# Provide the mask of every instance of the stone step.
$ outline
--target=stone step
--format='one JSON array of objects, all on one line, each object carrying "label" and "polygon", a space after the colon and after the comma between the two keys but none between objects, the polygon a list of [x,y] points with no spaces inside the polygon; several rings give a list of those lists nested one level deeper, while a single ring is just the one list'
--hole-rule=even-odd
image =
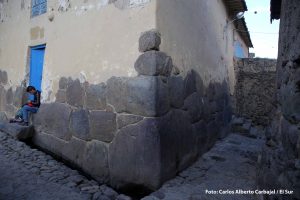
[{"label": "stone step", "polygon": [[33,126],[21,126],[15,123],[9,123],[4,121],[0,121],[0,131],[4,132],[10,135],[16,139],[19,140],[24,140],[32,137],[34,132],[34,130]]}]

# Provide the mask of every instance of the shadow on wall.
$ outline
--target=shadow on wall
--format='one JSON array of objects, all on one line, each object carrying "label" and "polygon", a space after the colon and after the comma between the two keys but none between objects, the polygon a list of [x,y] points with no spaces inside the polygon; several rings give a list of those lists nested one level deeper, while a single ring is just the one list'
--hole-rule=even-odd
[{"label": "shadow on wall", "polygon": [[199,73],[193,70],[188,72],[185,78],[174,72],[171,58],[164,53],[159,51],[160,35],[156,31],[152,30],[142,34],[140,41],[140,50],[143,54],[136,60],[135,67],[138,73],[138,77],[112,77],[105,83],[96,84],[82,83],[78,80],[62,77],[59,82],[59,89],[56,95],[56,101],[48,104],[42,104],[38,112],[33,118],[36,133],[33,139],[34,144],[50,151],[77,166],[100,182],[109,184],[115,188],[129,191],[148,190],[154,190],[160,187],[162,183],[171,178],[190,165],[202,154],[212,147],[217,139],[226,136],[231,116],[231,106],[229,100],[228,86],[226,82],[220,83],[211,83],[205,87]]}]

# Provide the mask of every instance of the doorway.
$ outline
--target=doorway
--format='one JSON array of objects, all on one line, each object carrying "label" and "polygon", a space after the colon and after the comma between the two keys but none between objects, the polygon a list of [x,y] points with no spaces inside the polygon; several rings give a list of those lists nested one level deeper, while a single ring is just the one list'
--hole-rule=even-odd
[{"label": "doorway", "polygon": [[30,48],[30,68],[29,85],[34,86],[37,90],[41,91],[42,77],[43,71],[44,57],[46,45],[38,45],[40,46],[35,46]]}]

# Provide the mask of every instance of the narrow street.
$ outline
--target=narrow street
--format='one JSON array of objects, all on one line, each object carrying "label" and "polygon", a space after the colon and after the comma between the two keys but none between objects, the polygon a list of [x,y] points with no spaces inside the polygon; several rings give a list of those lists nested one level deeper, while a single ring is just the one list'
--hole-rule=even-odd
[{"label": "narrow street", "polygon": [[57,161],[50,156],[38,150],[33,149],[22,142],[15,140],[8,135],[0,131],[0,199],[5,200],[80,200],[91,199],[108,200],[112,199],[127,200],[128,196],[120,195],[110,188],[104,185],[99,186],[97,182],[88,179],[80,174],[75,170],[69,168],[63,164]]},{"label": "narrow street", "polygon": [[[256,164],[258,159],[258,155],[261,150],[264,140],[256,139],[236,134],[232,134],[222,140],[218,141],[216,145],[208,152],[203,155],[196,163],[186,170],[179,174],[176,178],[165,183],[162,188],[149,196],[144,198],[143,200],[156,200],[160,199],[169,200],[219,200],[255,200],[260,199],[260,195],[244,194],[237,194],[236,190],[241,190],[245,191],[257,189],[255,181],[256,177]],[[220,193],[222,189],[222,195]]]},{"label": "narrow street", "polygon": [[[119,195],[112,189],[104,185],[100,186],[95,181],[89,180],[76,171],[69,168],[39,150],[33,149],[22,142],[13,139],[4,133],[0,132],[0,158],[1,162],[0,169],[0,199],[10,200],[17,199],[39,200],[42,199],[62,199],[66,200],[87,199],[97,199],[106,200],[112,199],[125,200],[130,198],[123,195]],[[216,199],[227,199],[246,200],[259,199],[259,196],[246,194],[237,194],[233,195],[229,193],[238,189],[246,191],[257,189],[255,181],[256,177],[256,166],[259,153],[265,140],[251,138],[236,134],[232,134],[222,140],[218,141],[216,145],[208,152],[203,155],[193,166],[182,172],[175,178],[165,183],[162,188],[148,196],[143,198],[143,200],[156,200],[160,199],[171,200],[176,200],[191,199],[195,200]],[[225,194],[212,194],[219,190],[223,190]]]}]

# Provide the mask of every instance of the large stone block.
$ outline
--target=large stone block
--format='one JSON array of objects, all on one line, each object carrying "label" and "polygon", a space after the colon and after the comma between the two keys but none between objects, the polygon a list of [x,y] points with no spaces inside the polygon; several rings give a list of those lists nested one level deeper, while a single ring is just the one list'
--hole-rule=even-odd
[{"label": "large stone block", "polygon": [[34,114],[33,120],[35,127],[38,131],[45,132],[53,135],[61,139],[68,140],[69,140],[71,136],[71,132],[69,126],[71,112],[71,108],[68,105],[59,103],[52,103],[48,104],[42,104],[37,113],[38,114]]},{"label": "large stone block", "polygon": [[184,80],[184,98],[188,97],[188,96],[197,91],[196,80],[196,72],[193,70],[192,70],[188,72]]},{"label": "large stone block", "polygon": [[25,88],[21,87],[20,85],[19,87],[17,87],[15,92],[14,93],[13,101],[13,105],[17,107],[21,107],[23,104],[27,102],[27,97]]},{"label": "large stone block", "polygon": [[90,133],[89,135],[90,130],[89,117],[89,112],[86,110],[81,109],[79,110],[73,111],[71,115],[71,119],[70,128],[73,135],[74,136],[83,140],[90,140],[91,138]]},{"label": "large stone block", "polygon": [[109,148],[109,164],[111,180],[111,185],[117,188],[130,188],[130,186],[138,185],[141,187],[155,189],[159,187],[161,183],[161,175],[160,139],[157,121],[152,118],[150,119],[146,119],[133,126],[129,126],[125,127],[118,132],[115,139],[114,139]]},{"label": "large stone block", "polygon": [[63,89],[59,89],[56,94],[56,102],[61,103],[66,103],[67,99],[66,92],[67,91]]},{"label": "large stone block", "polygon": [[151,30],[142,33],[139,39],[139,50],[140,52],[144,52],[152,50],[159,50],[159,46],[161,43],[161,37],[160,33],[156,30]]},{"label": "large stone block", "polygon": [[59,83],[59,89],[63,89],[63,90],[67,89],[69,83],[73,82],[72,81],[69,77],[69,79],[65,77],[61,77],[63,78],[60,78]]},{"label": "large stone block", "polygon": [[20,140],[24,140],[32,137],[34,133],[34,130],[32,126],[28,127],[29,126],[21,126],[17,124],[10,123],[4,122],[0,122],[0,131],[2,131],[10,135],[16,139]]},{"label": "large stone block", "polygon": [[88,142],[83,152],[83,159],[82,166],[83,170],[87,172],[92,175],[93,179],[94,178],[101,183],[106,183],[109,181],[109,177],[108,156],[108,144],[105,143],[100,141],[95,140],[91,140],[93,141]]},{"label": "large stone block", "polygon": [[176,108],[180,108],[183,106],[184,98],[184,82],[182,77],[180,76],[173,76],[168,79],[169,90],[170,98],[170,103],[172,107]]},{"label": "large stone block", "polygon": [[3,111],[5,110],[6,102],[6,92],[5,88],[1,85],[0,86],[0,110]]},{"label": "large stone block", "polygon": [[199,121],[203,115],[204,104],[202,100],[203,98],[196,92],[192,94],[185,99],[183,109],[187,111],[188,111],[192,123]]},{"label": "large stone block", "polygon": [[116,114],[114,113],[103,111],[91,111],[90,114],[90,133],[92,138],[98,140],[105,142],[111,142],[113,139],[115,135],[116,129]]},{"label": "large stone block", "polygon": [[139,75],[143,75],[156,76],[160,75],[165,76],[169,76],[171,73],[173,65],[171,57],[166,54],[162,52],[156,51],[151,51],[147,52],[143,53],[145,54],[140,55],[136,62],[134,66]]},{"label": "large stone block", "polygon": [[5,84],[3,85],[7,84],[8,80],[8,76],[6,71],[1,71],[0,69],[0,83]]},{"label": "large stone block", "polygon": [[6,93],[6,103],[8,104],[12,104],[13,102],[13,93],[12,88],[9,88]]},{"label": "large stone block", "polygon": [[86,90],[86,105],[87,109],[94,110],[104,110],[106,107],[106,85],[103,83],[99,83],[101,84],[93,85],[89,85]]},{"label": "large stone block", "polygon": [[84,89],[79,80],[77,79],[72,82],[69,83],[66,91],[67,103],[73,106],[80,107],[82,107],[84,103],[84,98],[85,94]]},{"label": "large stone block", "polygon": [[109,163],[111,175],[111,184],[118,188],[126,188],[137,185],[141,187],[145,187],[149,189],[156,189],[165,181],[175,176],[177,172],[181,171],[192,163],[197,156],[197,137],[191,126],[188,113],[180,110],[172,110],[165,116],[157,118],[147,118],[133,125],[125,127],[119,130],[115,138],[109,148]]},{"label": "large stone block", "polygon": [[142,116],[133,115],[129,114],[119,114],[117,117],[117,125],[118,129],[120,129],[129,125],[134,124],[144,119]]},{"label": "large stone block", "polygon": [[149,117],[160,116],[168,112],[170,108],[169,93],[167,84],[162,81],[161,77],[143,76],[140,76],[132,78],[121,78],[113,77],[107,81],[107,102],[115,107],[117,113],[126,112],[132,114],[145,116]]},{"label": "large stone block", "polygon": [[8,119],[8,118],[5,112],[1,111],[0,112],[0,121],[7,121]]}]

